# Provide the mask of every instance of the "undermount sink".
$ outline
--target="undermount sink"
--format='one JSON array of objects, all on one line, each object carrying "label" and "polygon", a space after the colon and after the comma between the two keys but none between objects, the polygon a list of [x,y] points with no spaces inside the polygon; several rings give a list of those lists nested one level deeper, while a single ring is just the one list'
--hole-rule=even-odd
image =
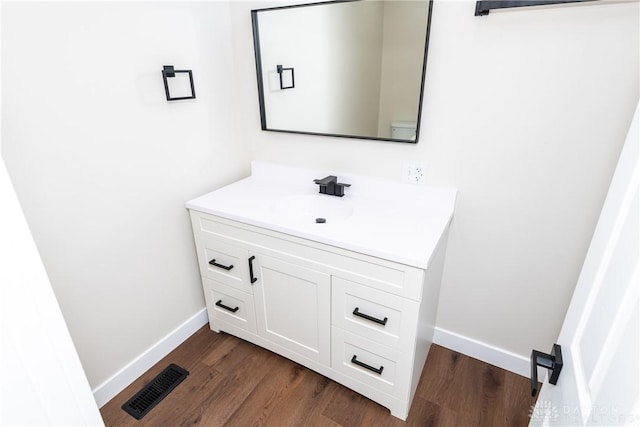
[{"label": "undermount sink", "polygon": [[352,215],[354,210],[352,205],[346,200],[332,196],[317,195],[297,195],[284,197],[280,199],[272,206],[275,213],[281,217],[312,222],[325,222],[321,220],[315,221],[318,219],[323,219],[328,223],[346,220]]}]

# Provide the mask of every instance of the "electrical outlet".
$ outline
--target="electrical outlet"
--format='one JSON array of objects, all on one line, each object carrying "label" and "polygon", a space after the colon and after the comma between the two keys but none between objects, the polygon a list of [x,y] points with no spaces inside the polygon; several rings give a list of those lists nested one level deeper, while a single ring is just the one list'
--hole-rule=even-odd
[{"label": "electrical outlet", "polygon": [[425,178],[426,170],[424,163],[418,162],[405,162],[403,166],[402,182],[412,184],[425,184],[426,176]]}]

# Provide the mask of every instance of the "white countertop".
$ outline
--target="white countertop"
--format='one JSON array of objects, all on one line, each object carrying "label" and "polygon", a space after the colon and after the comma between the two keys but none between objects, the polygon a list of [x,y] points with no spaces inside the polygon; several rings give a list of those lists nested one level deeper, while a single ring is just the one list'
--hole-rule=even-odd
[{"label": "white countertop", "polygon": [[[406,184],[357,175],[295,168],[259,162],[252,162],[252,176],[192,200],[186,203],[187,208],[233,220],[400,263],[427,269],[433,253],[453,215],[456,195],[456,189]],[[345,197],[338,197],[318,194],[318,185],[312,181],[328,175],[337,175],[338,182],[352,184],[345,191]],[[326,218],[326,223],[319,224],[315,222],[315,213]],[[330,207],[326,213],[322,208],[323,203]],[[312,216],[304,214],[307,209]]]}]

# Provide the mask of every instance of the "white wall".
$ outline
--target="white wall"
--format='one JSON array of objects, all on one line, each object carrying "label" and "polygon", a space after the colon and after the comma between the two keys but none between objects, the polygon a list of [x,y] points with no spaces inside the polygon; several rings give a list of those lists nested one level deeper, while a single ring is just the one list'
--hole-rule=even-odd
[{"label": "white wall", "polygon": [[254,3],[232,4],[235,67],[237,74],[237,111],[245,117],[237,134],[251,145],[253,159],[399,179],[403,160],[423,161],[427,166],[427,182],[436,185],[453,185],[460,190],[450,238],[437,323],[440,328],[528,357],[532,348],[548,350],[557,337],[639,95],[639,3],[591,3],[559,7],[512,10],[475,18],[473,1],[439,2],[434,3],[420,142],[416,145],[260,132],[249,12]]},{"label": "white wall", "polygon": [[[104,426],[85,374],[47,276],[41,259],[7,172],[4,162],[0,159],[0,253],[0,425],[69,425]],[[0,35],[2,23],[0,7]],[[0,102],[0,117],[3,110]]]},{"label": "white wall", "polygon": [[[91,386],[96,387],[203,307],[204,303],[185,201],[249,174],[248,149],[233,136],[232,53],[228,3],[144,3],[122,2],[21,3],[3,2],[2,19],[2,153]],[[165,63],[193,70],[197,99],[167,103],[160,72]]]}]

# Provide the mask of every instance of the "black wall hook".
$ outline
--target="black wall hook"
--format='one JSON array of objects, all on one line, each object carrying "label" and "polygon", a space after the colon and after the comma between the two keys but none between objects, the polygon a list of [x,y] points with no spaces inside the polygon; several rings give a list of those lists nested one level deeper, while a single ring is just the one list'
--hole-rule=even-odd
[{"label": "black wall hook", "polygon": [[[193,99],[196,97],[195,94],[194,83],[193,79],[192,70],[175,70],[173,66],[169,65],[165,65],[163,68],[162,73],[165,90],[166,97],[167,101],[183,100],[188,99]],[[191,94],[190,96],[178,97],[171,97],[167,78],[173,78],[178,73],[185,73],[189,75]]]},{"label": "black wall hook", "polygon": [[538,389],[538,384],[537,367],[540,366],[545,367],[551,371],[551,375],[549,379],[549,383],[554,385],[557,384],[558,379],[563,366],[561,346],[555,343],[550,354],[543,353],[536,350],[532,350],[531,357],[531,387],[532,397],[536,396]]}]

